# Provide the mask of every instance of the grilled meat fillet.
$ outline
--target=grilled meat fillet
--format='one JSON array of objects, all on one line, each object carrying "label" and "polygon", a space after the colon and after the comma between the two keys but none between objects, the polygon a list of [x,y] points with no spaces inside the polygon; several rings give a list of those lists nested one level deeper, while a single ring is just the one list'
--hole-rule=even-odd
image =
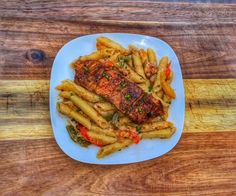
[{"label": "grilled meat fillet", "polygon": [[117,68],[113,66],[109,63],[92,60],[87,61],[77,61],[75,69],[76,73],[75,78],[75,83],[82,86],[87,89],[101,96],[108,101],[115,105],[115,107],[123,113],[129,116],[132,121],[139,124],[144,122],[159,115],[163,114],[163,107],[160,101],[155,99],[153,96],[149,95],[142,90],[138,85],[128,80],[119,72]]}]

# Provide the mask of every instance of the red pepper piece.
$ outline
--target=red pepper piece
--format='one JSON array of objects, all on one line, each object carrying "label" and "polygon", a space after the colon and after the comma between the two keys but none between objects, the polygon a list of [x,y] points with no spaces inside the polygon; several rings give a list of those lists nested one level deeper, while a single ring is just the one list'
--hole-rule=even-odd
[{"label": "red pepper piece", "polygon": [[100,141],[96,140],[95,140],[89,136],[88,131],[89,130],[85,127],[79,124],[77,126],[77,130],[78,128],[81,134],[84,138],[86,140],[95,145],[101,147],[105,145]]},{"label": "red pepper piece", "polygon": [[166,80],[169,78],[171,70],[171,66],[170,68],[171,63],[167,64],[167,65],[165,73]]}]

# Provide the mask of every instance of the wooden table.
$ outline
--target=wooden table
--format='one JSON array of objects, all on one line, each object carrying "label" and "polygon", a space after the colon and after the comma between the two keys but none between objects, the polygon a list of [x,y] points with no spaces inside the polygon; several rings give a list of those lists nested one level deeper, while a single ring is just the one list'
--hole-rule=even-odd
[{"label": "wooden table", "polygon": [[[0,195],[119,195],[156,195],[160,194],[175,195],[231,195],[236,194],[236,4],[200,3],[179,2],[137,1],[130,0],[111,3],[107,0],[100,4],[95,0],[91,0],[86,3],[72,0],[62,3],[58,1],[28,1],[2,0],[0,7]],[[161,38],[170,44],[176,52],[181,63],[184,80],[186,99],[186,114],[184,132],[178,145],[170,152],[162,157],[136,164],[109,166],[93,165],[85,164],[72,160],[60,150],[53,137],[50,121],[48,102],[50,71],[56,54],[63,45],[70,40],[79,36],[102,32],[124,32],[145,34]]]}]

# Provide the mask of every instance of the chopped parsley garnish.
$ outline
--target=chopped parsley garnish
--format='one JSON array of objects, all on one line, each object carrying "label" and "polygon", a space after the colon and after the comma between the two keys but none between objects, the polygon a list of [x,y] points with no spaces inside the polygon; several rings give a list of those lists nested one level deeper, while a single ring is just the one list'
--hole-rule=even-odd
[{"label": "chopped parsley garnish", "polygon": [[120,84],[120,85],[121,88],[125,88],[127,84],[126,83],[125,81],[121,81]]},{"label": "chopped parsley garnish", "polygon": [[108,80],[110,80],[110,77],[112,77],[108,74],[107,73],[105,70],[102,74],[102,76]]},{"label": "chopped parsley garnish", "polygon": [[144,111],[142,107],[140,107],[142,106],[138,107],[138,111],[139,113],[143,113]]},{"label": "chopped parsley garnish", "polygon": [[79,108],[77,108],[76,112],[80,112],[82,110]]},{"label": "chopped parsley garnish", "polygon": [[128,64],[129,59],[130,61],[130,56],[119,56],[118,59],[118,63],[119,67],[123,68],[124,67],[127,62]]},{"label": "chopped parsley garnish", "polygon": [[152,86],[149,86],[148,89],[149,92],[152,92],[153,88]]},{"label": "chopped parsley garnish", "polygon": [[87,66],[83,66],[83,69],[85,74],[89,73],[90,70],[89,69]]},{"label": "chopped parsley garnish", "polygon": [[136,131],[139,133],[142,133],[142,128],[140,127],[136,127]]},{"label": "chopped parsley garnish", "polygon": [[72,92],[71,91],[70,96],[73,96],[75,94]]},{"label": "chopped parsley garnish", "polygon": [[125,96],[125,98],[127,101],[131,100],[132,96],[131,95],[127,93]]}]

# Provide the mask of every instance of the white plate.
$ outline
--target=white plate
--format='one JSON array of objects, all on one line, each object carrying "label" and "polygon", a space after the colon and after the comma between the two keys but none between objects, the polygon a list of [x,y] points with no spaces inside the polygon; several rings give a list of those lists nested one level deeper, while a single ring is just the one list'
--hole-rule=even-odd
[{"label": "white plate", "polygon": [[[151,159],[163,155],[173,149],[181,137],[184,122],[185,104],[184,90],[181,69],[177,56],[171,47],[165,42],[159,39],[152,37],[143,35],[119,33],[105,33],[101,34],[97,34],[89,35],[77,38],[69,42],[62,47],[58,53],[54,61],[51,73],[50,88],[50,108],[51,122],[55,138],[62,151],[72,158],[81,162],[97,164],[120,164],[133,163]],[[66,118],[57,112],[56,108],[56,104],[58,97],[58,91],[55,90],[55,87],[60,84],[62,80],[74,78],[74,72],[69,65],[72,61],[82,55],[86,55],[96,50],[95,43],[98,36],[106,36],[126,47],[130,44],[134,44],[138,47],[146,48],[151,47],[156,51],[159,59],[164,56],[168,56],[172,63],[172,68],[174,72],[174,78],[172,85],[176,92],[176,100],[173,101],[170,108],[168,121],[169,120],[173,122],[177,129],[176,133],[169,139],[163,139],[143,140],[137,145],[133,144],[133,145],[121,151],[115,153],[102,159],[97,159],[96,154],[99,148],[91,145],[89,148],[83,148],[72,141],[66,129]]]}]

